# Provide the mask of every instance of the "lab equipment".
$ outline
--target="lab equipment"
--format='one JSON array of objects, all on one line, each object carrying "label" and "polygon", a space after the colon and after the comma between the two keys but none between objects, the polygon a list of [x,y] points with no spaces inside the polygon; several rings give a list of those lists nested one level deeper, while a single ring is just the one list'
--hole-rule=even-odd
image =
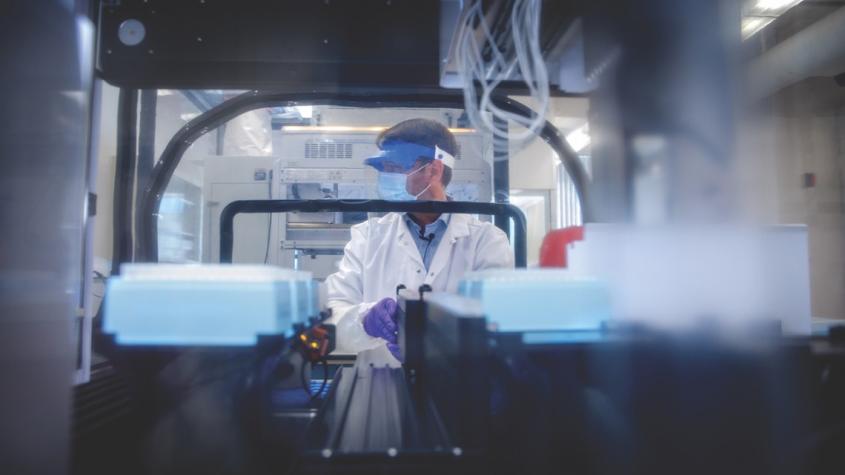
[{"label": "lab equipment", "polygon": [[[547,70],[540,37],[541,0],[516,0],[512,4],[501,2],[493,7],[495,19],[508,22],[510,38],[503,42],[501,37],[494,36],[489,19],[480,0],[467,3],[455,35],[457,39],[455,57],[460,69],[467,113],[473,125],[503,140],[523,143],[531,139],[544,124],[550,97],[549,74]],[[501,109],[491,102],[491,96],[499,85],[513,76],[525,83],[531,101],[536,103],[534,117],[524,117]],[[515,133],[495,124],[497,120],[504,122],[512,121],[525,129]],[[481,93],[476,92],[480,83]]]},{"label": "lab equipment", "polygon": [[[353,374],[343,369],[331,398],[306,439],[326,470],[353,468],[336,460],[347,454],[361,471],[369,459],[380,471],[407,463],[414,470],[443,463],[459,473],[480,473],[464,460],[481,460],[486,473],[607,472],[652,473],[688,471],[689,467],[712,473],[731,472],[719,463],[750,463],[741,473],[767,473],[799,462],[841,439],[841,413],[824,402],[843,400],[841,354],[834,337],[817,346],[805,340],[778,341],[791,351],[766,352],[755,359],[684,341],[640,346],[639,334],[598,333],[597,339],[572,345],[521,338],[512,331],[489,331],[482,301],[426,294],[425,301],[399,303],[409,318],[417,306],[415,331],[399,330],[418,358],[408,370],[377,368],[364,356]],[[717,38],[721,18],[732,20],[724,1],[546,2],[541,26],[538,1],[440,2],[442,11],[434,4],[397,0],[296,5],[292,2],[243,2],[235,7],[208,1],[167,7],[155,2],[103,2],[98,66],[104,77],[123,87],[249,88],[284,85],[285,94],[248,91],[225,107],[215,107],[184,127],[164,151],[139,210],[126,209],[130,218],[139,215],[138,234],[154,232],[161,211],[156,202],[183,152],[203,131],[214,130],[230,115],[270,104],[287,107],[301,99],[308,103],[372,101],[399,102],[422,98],[440,106],[455,97],[431,88],[433,72],[449,54],[436,54],[437,32],[444,47],[450,40],[449,29],[432,29],[432,19],[462,20],[447,13],[451,5],[497,6],[498,12],[474,10],[470,23],[492,17],[497,39],[512,36],[530,51],[538,68],[568,43],[581,43],[582,79],[600,83],[609,98],[595,97],[596,165],[593,183],[602,220],[659,215],[669,204],[685,211],[700,203],[700,188],[712,194],[715,187],[662,187],[703,164],[708,171],[729,163],[730,130],[730,69],[723,57],[730,44]],[[283,200],[358,199],[373,195],[375,174],[343,165],[357,145],[316,138],[289,154],[274,146],[281,163],[255,188]],[[259,259],[330,272],[353,226],[367,217],[324,211],[323,216],[287,215],[252,228],[255,242],[238,238],[237,261],[254,249]],[[548,320],[539,303],[546,296],[521,293],[497,320],[514,323],[535,312]],[[119,22],[138,17],[149,27],[143,46],[118,46],[113,35]],[[488,42],[497,69],[518,65],[533,97],[536,88],[547,89],[545,73],[531,80],[532,68],[497,57],[499,43]],[[483,70],[482,102],[501,109],[511,102],[504,91],[494,98],[489,84],[506,80],[496,69],[491,77]],[[709,160],[666,160],[690,141]],[[650,303],[660,303],[668,278],[662,275],[648,283]],[[134,258],[154,259],[155,239],[139,240]],[[250,435],[277,456],[280,445],[261,439],[278,431],[256,431]],[[574,266],[586,276],[599,274],[601,252],[588,264]],[[394,269],[380,260],[378,273],[432,278]],[[831,427],[815,426],[827,417],[803,418],[806,406],[830,418]],[[494,259],[508,252],[502,246],[489,246],[478,253]],[[507,191],[507,169],[497,176],[497,191]],[[194,415],[238,413],[225,405],[218,411],[193,411]],[[132,144],[135,126],[125,125],[119,131]],[[120,154],[131,165],[135,147],[126,146]],[[491,297],[483,279],[478,281],[480,299]],[[264,421],[284,417],[284,411],[266,411]],[[572,161],[570,148],[561,146],[557,155]],[[779,393],[778,381],[800,382]],[[526,8],[509,19],[507,5]],[[278,44],[304,45],[295,54]],[[666,74],[683,65],[697,66],[678,74]],[[464,98],[475,106],[475,83],[470,92]],[[223,240],[223,232],[208,239],[210,245]],[[276,134],[283,143],[296,131]],[[165,25],[177,24],[191,32],[175,31]],[[543,119],[524,123],[535,131]],[[356,184],[340,178],[359,173]],[[642,274],[629,273],[618,280],[641,278]],[[132,259],[132,236],[124,246]],[[241,425],[232,421],[216,434]],[[232,392],[212,400],[229,402]],[[308,348],[323,340],[305,338]],[[272,407],[273,396],[257,400]],[[178,433],[204,434],[192,427]],[[346,27],[375,24],[374,29]],[[349,126],[334,132],[354,133]]]},{"label": "lab equipment", "polygon": [[[202,247],[202,263],[220,263],[219,237],[220,213],[227,204],[238,199],[271,199],[273,195],[273,178],[275,157],[269,156],[260,157],[234,155],[210,156],[193,164],[200,170],[203,206],[201,219],[203,232]],[[242,244],[234,250],[234,262],[242,264],[255,264],[272,263],[272,244],[271,239],[272,219],[269,215],[241,217],[238,229]]]},{"label": "lab equipment", "polygon": [[[481,301],[443,293],[417,293],[406,289],[399,292],[399,330],[406,361],[400,371],[375,349],[364,352],[355,366],[341,369],[336,378],[336,386],[310,429],[302,461],[304,467],[323,472],[353,461],[362,470],[383,466],[419,468],[411,459],[436,467],[439,473],[558,473],[563,466],[580,473],[669,473],[697,461],[695,473],[763,473],[776,466],[789,466],[788,472],[838,473],[841,466],[842,415],[833,394],[845,395],[843,354],[832,337],[796,338],[758,334],[746,348],[705,334],[700,337],[680,337],[648,327],[607,326],[585,338],[552,340],[527,338],[531,333],[491,331]],[[817,376],[829,381],[825,390],[818,392]],[[769,409],[786,398],[791,402],[778,411]],[[584,332],[560,330],[571,335]]]},{"label": "lab equipment", "polygon": [[[308,84],[310,88],[336,88],[338,84],[387,87],[433,84],[437,82],[439,0],[392,0],[388,5],[383,1],[311,3],[304,4],[293,0],[249,0],[236,6],[208,1],[159,5],[143,2],[103,6],[99,10],[97,66],[104,78],[115,85],[131,83],[137,88],[155,88],[163,82],[174,84],[191,84],[205,80],[223,89],[279,88],[284,85]],[[119,26],[128,19],[135,19],[140,23],[133,38],[142,27],[146,31],[142,44],[130,45],[121,40]],[[233,17],[242,18],[250,27],[232,21]],[[171,67],[175,64],[194,64],[193,68]],[[368,24],[366,28],[350,27]]]},{"label": "lab equipment", "polygon": [[174,346],[254,346],[261,337],[277,335],[290,336],[296,323],[304,324],[318,313],[317,291],[310,273],[264,266],[226,265],[126,264],[121,267],[122,274],[109,280],[107,290],[109,297],[105,300],[104,333],[113,334],[117,345]]},{"label": "lab equipment", "polygon": [[779,326],[786,334],[809,335],[811,328],[811,317],[807,230],[805,226],[768,226],[764,227],[719,225],[638,226],[606,223],[588,223],[584,229],[583,239],[568,245],[568,270],[573,277],[600,279],[608,284],[612,297],[612,312],[616,319],[645,323],[665,329],[687,329],[706,324],[730,330],[746,331],[767,322]]},{"label": "lab equipment", "polygon": [[612,319],[610,291],[607,284],[597,279],[575,277],[565,270],[549,269],[499,269],[468,273],[458,285],[458,294],[480,300],[485,315],[495,329],[505,332],[522,331],[597,330]]}]

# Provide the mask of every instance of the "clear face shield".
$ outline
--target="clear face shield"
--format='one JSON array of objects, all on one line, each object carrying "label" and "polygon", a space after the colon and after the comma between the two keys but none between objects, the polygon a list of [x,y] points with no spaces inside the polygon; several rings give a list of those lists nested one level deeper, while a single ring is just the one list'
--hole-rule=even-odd
[{"label": "clear face shield", "polygon": [[[441,160],[445,166],[454,167],[454,157],[438,147],[429,147],[402,141],[390,141],[383,144],[381,150],[378,155],[366,159],[364,163],[378,169],[378,193],[382,199],[394,201],[411,201],[416,200],[431,187],[431,182],[414,195],[408,191],[408,177],[420,172],[428,167],[435,160]],[[421,159],[429,162],[414,169],[414,167]]]}]

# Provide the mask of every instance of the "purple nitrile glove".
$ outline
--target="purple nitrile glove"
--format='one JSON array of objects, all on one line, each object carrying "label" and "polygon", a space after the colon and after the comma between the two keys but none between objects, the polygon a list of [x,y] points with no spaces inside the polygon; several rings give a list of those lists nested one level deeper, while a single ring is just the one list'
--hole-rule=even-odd
[{"label": "purple nitrile glove", "polygon": [[397,344],[397,331],[398,329],[396,321],[398,308],[395,300],[391,298],[384,298],[373,306],[363,318],[363,326],[366,333],[373,337],[382,338],[389,343]]},{"label": "purple nitrile glove", "polygon": [[387,343],[387,345],[386,345],[388,349],[391,353],[398,361],[403,362],[402,355],[401,356],[400,346],[396,343]]}]

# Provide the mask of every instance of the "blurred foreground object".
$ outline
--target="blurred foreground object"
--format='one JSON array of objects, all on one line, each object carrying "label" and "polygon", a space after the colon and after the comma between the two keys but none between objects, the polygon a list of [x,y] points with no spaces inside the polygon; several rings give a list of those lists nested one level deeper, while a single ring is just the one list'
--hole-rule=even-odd
[{"label": "blurred foreground object", "polygon": [[587,278],[574,278],[564,270],[550,269],[530,269],[500,270],[476,271],[466,275],[460,284],[458,292],[464,296],[476,299],[481,302],[484,315],[498,331],[586,330],[596,330],[611,319],[610,291],[603,281]]},{"label": "blurred foreground object", "polygon": [[123,266],[122,275],[109,280],[105,311],[104,331],[115,335],[117,344],[154,345],[255,345],[260,335],[289,335],[295,323],[304,323],[317,313],[317,290],[310,273],[265,266],[243,265],[200,265],[132,264]]},{"label": "blurred foreground object", "polygon": [[614,317],[618,319],[646,322],[661,328],[685,328],[711,324],[738,330],[766,322],[780,325],[784,333],[806,335],[810,333],[811,320],[806,226],[739,227],[723,226],[648,226],[644,227],[604,224],[587,224],[583,241],[574,244],[569,254],[569,269],[573,277],[593,277],[607,282],[611,289]]}]

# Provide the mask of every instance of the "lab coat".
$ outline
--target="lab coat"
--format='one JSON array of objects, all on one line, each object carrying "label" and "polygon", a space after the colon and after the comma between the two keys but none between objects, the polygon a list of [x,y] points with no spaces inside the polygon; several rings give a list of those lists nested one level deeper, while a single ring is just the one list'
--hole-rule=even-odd
[{"label": "lab coat", "polygon": [[513,268],[513,256],[506,235],[493,225],[466,214],[454,214],[449,217],[447,228],[431,262],[430,270],[426,271],[423,261],[402,215],[398,213],[390,213],[382,217],[370,219],[351,228],[351,240],[346,246],[337,272],[329,276],[326,281],[328,305],[332,312],[331,322],[337,326],[337,351],[344,353],[355,353],[382,345],[386,340],[369,336],[363,329],[362,319],[373,305],[385,297],[396,297],[396,287],[401,284],[414,291],[426,283],[435,291],[455,292],[461,279],[467,272],[491,268]]}]

